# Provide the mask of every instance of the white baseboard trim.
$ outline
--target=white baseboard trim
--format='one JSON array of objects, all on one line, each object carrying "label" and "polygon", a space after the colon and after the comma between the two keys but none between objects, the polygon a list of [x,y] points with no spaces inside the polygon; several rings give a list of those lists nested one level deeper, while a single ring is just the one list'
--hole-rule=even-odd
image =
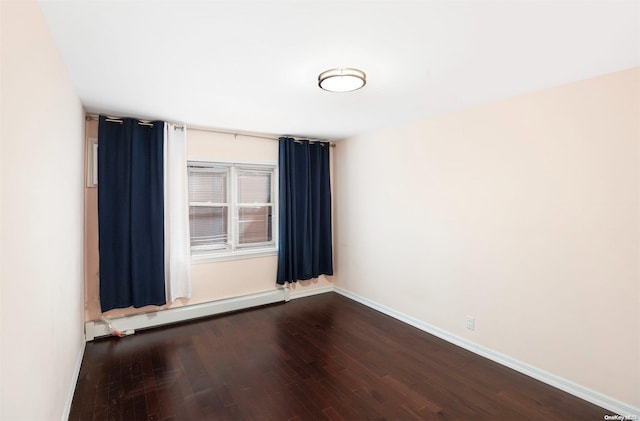
[{"label": "white baseboard trim", "polygon": [[[119,331],[143,329],[176,323],[198,318],[269,304],[285,301],[288,295],[288,288],[279,288],[275,290],[209,302],[138,314],[111,319],[111,324]],[[107,336],[111,334],[107,325],[99,320],[85,322],[85,337],[87,341],[103,336]]]},{"label": "white baseboard trim", "polygon": [[296,299],[325,293],[334,292],[336,288],[332,285],[322,287],[309,289],[303,289],[300,291],[295,291],[290,288],[289,299]]},{"label": "white baseboard trim", "polygon": [[640,409],[573,382],[500,353],[472,342],[468,340],[426,323],[388,307],[341,288],[335,287],[335,292],[389,316],[472,352],[547,384],[571,394],[629,419],[640,419]]},{"label": "white baseboard trim", "polygon": [[76,358],[76,362],[72,376],[72,381],[69,390],[67,394],[67,398],[62,416],[61,421],[66,421],[69,419],[70,411],[76,387],[80,372],[86,345],[85,341],[81,341],[81,347]]}]

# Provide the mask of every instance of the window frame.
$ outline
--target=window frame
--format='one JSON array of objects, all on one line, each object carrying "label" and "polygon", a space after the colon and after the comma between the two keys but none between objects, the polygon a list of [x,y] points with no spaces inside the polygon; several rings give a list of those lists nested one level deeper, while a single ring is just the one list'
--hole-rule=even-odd
[{"label": "window frame", "polygon": [[[272,162],[235,161],[205,159],[189,157],[187,161],[187,171],[193,165],[215,168],[225,168],[227,172],[227,202],[224,206],[228,206],[227,219],[227,233],[228,237],[226,245],[200,246],[190,246],[191,261],[195,264],[243,259],[277,255],[278,245],[278,163]],[[247,207],[251,205],[258,206],[271,206],[271,241],[255,244],[239,244],[240,226],[239,211],[241,207]],[[252,171],[267,172],[271,174],[271,203],[240,204],[238,192],[238,174],[243,171]],[[199,202],[189,202],[189,211],[194,206],[207,206],[216,207],[223,204],[198,204]]]}]

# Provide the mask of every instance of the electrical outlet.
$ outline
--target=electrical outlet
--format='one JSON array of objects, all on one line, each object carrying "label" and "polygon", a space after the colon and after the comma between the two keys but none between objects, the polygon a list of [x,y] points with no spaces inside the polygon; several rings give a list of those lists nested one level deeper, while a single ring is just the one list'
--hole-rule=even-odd
[{"label": "electrical outlet", "polygon": [[470,330],[474,330],[475,326],[475,321],[474,317],[470,316],[466,316],[466,328]]}]

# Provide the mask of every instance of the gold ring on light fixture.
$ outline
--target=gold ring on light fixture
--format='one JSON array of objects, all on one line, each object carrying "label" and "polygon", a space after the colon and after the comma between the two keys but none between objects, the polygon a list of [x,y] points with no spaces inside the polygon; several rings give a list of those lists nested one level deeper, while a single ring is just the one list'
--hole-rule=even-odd
[{"label": "gold ring on light fixture", "polygon": [[366,74],[361,70],[353,68],[334,68],[322,72],[318,77],[318,85],[321,89],[332,92],[348,92],[357,90],[365,86],[366,82]]}]

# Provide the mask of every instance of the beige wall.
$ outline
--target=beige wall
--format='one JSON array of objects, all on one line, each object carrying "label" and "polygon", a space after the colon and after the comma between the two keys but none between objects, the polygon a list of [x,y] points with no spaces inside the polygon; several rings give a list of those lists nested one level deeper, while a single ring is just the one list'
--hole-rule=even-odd
[{"label": "beige wall", "polygon": [[[640,210],[639,206],[640,68],[620,72],[340,141],[336,158],[336,285],[478,344],[640,408]],[[475,316],[476,331],[465,330],[465,315]]]},{"label": "beige wall", "polygon": [[0,243],[2,247],[0,258],[0,420],[50,420],[63,418],[74,386],[76,370],[83,347],[82,278],[83,110],[63,63],[36,2],[29,1],[15,2],[1,1],[0,5],[1,15],[1,148],[0,163],[1,191]]},{"label": "beige wall", "polygon": [[[255,293],[274,290],[277,265],[277,255],[265,257],[192,265],[193,296],[190,300],[182,299],[161,308],[169,308],[183,305],[200,303]],[[189,159],[261,162],[278,163],[278,145],[276,141],[245,136],[236,136],[189,129],[187,134]],[[86,215],[86,280],[85,320],[94,320],[100,317],[98,276],[97,197],[97,188],[87,188],[85,197]],[[322,275],[318,280],[300,282],[291,286],[293,292],[307,291],[312,289],[331,285],[330,281]],[[140,309],[114,309],[105,314],[112,317],[156,310],[155,306],[148,306]],[[87,138],[97,138],[97,122],[92,121],[87,124]]]}]

